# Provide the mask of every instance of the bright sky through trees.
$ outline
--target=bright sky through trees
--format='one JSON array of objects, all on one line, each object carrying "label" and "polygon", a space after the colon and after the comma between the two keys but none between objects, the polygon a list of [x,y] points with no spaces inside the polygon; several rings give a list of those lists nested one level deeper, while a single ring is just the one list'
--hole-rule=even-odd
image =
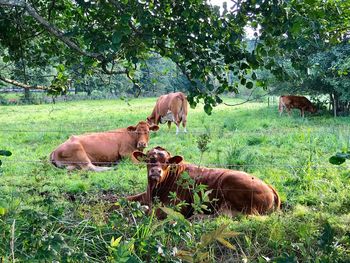
[{"label": "bright sky through trees", "polygon": [[[208,1],[211,5],[220,6],[220,11],[222,14],[223,10],[223,3],[226,2],[227,4],[227,8],[230,12],[230,8],[233,6],[233,2],[230,0],[208,0]],[[249,38],[254,38],[254,30],[251,28],[247,26],[245,28],[246,36]]]}]

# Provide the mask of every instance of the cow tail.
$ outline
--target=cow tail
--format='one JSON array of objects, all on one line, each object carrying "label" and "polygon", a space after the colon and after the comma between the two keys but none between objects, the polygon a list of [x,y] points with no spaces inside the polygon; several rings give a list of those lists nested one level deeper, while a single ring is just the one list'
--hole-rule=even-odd
[{"label": "cow tail", "polygon": [[282,100],[283,96],[280,96],[279,101],[279,109],[278,109],[280,113],[283,111],[283,104]]},{"label": "cow tail", "polygon": [[186,96],[184,96],[182,100],[182,119],[186,121],[186,119],[188,111],[188,104]]},{"label": "cow tail", "polygon": [[275,189],[271,186],[269,184],[269,186],[273,193],[274,197],[274,204],[275,210],[280,210],[281,208],[281,201],[279,196]]}]

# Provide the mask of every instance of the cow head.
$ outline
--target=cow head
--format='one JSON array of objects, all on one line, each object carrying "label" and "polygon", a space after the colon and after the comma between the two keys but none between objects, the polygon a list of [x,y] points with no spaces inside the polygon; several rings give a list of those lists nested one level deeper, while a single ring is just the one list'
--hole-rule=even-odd
[{"label": "cow head", "polygon": [[309,108],[309,112],[314,113],[318,112],[317,111],[317,109],[314,105],[310,105]]},{"label": "cow head", "polygon": [[158,125],[151,125],[144,121],[140,121],[136,126],[129,126],[127,129],[127,131],[131,132],[136,138],[136,148],[141,151],[148,146],[149,138],[149,131],[156,131],[160,128],[159,127]]},{"label": "cow head", "polygon": [[133,157],[138,160],[147,164],[147,171],[148,183],[146,196],[147,202],[150,208],[152,208],[153,198],[154,198],[153,194],[153,190],[161,183],[166,179],[173,164],[178,164],[182,162],[183,158],[180,156],[175,156],[171,157],[170,153],[163,148],[158,146],[150,150],[145,154],[139,151],[133,151]]},{"label": "cow head", "polygon": [[170,153],[162,147],[158,146],[148,151],[147,154],[145,154],[139,151],[134,151],[133,154],[134,157],[141,162],[145,162],[147,164],[148,178],[148,182],[155,186],[156,185],[164,181],[172,165],[181,163],[183,161],[183,157],[179,156],[175,156],[171,157]]}]

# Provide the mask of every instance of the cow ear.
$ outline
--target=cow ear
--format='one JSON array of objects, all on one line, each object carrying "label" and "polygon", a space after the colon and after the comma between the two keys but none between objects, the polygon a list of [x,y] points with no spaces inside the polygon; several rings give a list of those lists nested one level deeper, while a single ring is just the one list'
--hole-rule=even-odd
[{"label": "cow ear", "polygon": [[159,126],[157,125],[152,125],[148,128],[152,131],[158,131],[159,130]]},{"label": "cow ear", "polygon": [[135,126],[129,126],[128,128],[127,126],[127,131],[136,131],[137,127]]},{"label": "cow ear", "polygon": [[182,162],[183,161],[183,157],[181,156],[174,156],[170,158],[169,157],[168,162],[171,164],[178,164]]},{"label": "cow ear", "polygon": [[140,151],[134,151],[132,154],[135,159],[141,162],[146,162],[147,155]]}]

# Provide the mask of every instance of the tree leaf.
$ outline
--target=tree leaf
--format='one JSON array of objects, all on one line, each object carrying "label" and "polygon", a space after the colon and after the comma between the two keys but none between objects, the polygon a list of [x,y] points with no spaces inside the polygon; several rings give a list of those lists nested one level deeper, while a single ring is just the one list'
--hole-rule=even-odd
[{"label": "tree leaf", "polygon": [[252,81],[251,83],[250,81],[246,83],[246,88],[251,89],[252,89],[254,85]]},{"label": "tree leaf", "polygon": [[255,72],[253,72],[252,75],[252,79],[255,80],[257,79],[257,76]]},{"label": "tree leaf", "polygon": [[211,115],[212,111],[212,106],[209,104],[205,104],[204,107],[205,112],[209,115]]},{"label": "tree leaf", "polygon": [[11,156],[12,154],[12,152],[5,150],[0,150],[0,155],[5,156]]},{"label": "tree leaf", "polygon": [[346,160],[345,158],[337,156],[333,156],[329,158],[329,162],[334,165],[339,165],[345,162]]}]

